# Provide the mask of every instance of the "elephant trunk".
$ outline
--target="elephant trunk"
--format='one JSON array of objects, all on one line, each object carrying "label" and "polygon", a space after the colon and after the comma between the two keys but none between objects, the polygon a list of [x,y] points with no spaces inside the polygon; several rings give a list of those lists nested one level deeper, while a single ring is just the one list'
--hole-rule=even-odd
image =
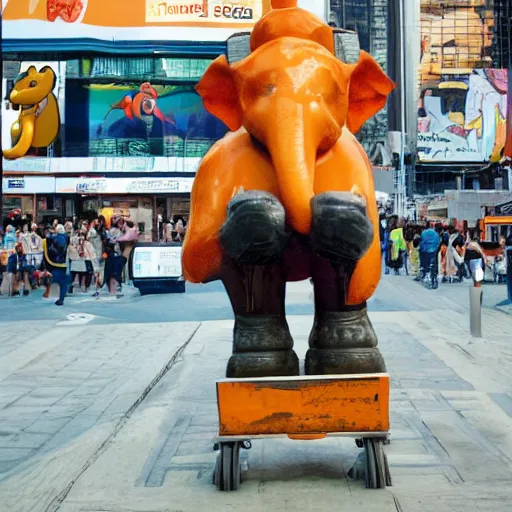
[{"label": "elephant trunk", "polygon": [[315,132],[313,124],[304,114],[305,109],[302,105],[293,104],[284,110],[276,109],[275,116],[271,123],[272,128],[268,134],[266,146],[270,153],[276,172],[280,193],[280,198],[285,208],[287,215],[287,222],[296,232],[307,235],[311,228],[311,200],[314,195],[314,179],[318,147],[318,136]]}]

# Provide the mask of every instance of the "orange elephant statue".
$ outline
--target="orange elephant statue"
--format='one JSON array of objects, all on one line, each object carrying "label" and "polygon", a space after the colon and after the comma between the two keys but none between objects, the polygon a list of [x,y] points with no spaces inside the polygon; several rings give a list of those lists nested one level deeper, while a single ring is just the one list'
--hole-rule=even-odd
[{"label": "orange elephant statue", "polygon": [[299,363],[285,316],[285,283],[310,278],[314,284],[315,314],[304,371],[311,375],[385,372],[385,364],[377,346],[377,339],[367,314],[366,303],[377,287],[381,271],[381,256],[372,165],[354,135],[367,120],[383,108],[394,85],[371,56],[360,49],[356,32],[333,29],[307,11],[297,7],[295,0],[273,0],[273,9],[258,22],[251,33],[236,34],[227,41],[227,56],[219,56],[208,68],[197,88],[207,110],[225,123],[232,131],[215,144],[204,158],[197,173],[191,195],[191,212],[181,259],[186,280],[197,283],[221,279],[229,295],[235,316],[233,352],[227,367],[227,377],[287,376],[299,374]]}]

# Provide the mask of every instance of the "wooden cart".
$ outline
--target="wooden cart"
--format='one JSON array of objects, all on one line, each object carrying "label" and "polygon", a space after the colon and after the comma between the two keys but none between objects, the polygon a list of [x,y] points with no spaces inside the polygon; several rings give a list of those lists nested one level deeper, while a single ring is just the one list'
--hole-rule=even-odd
[{"label": "wooden cart", "polygon": [[219,416],[219,434],[214,447],[219,450],[213,480],[218,490],[226,491],[237,490],[241,484],[240,450],[250,448],[252,439],[287,437],[293,440],[316,440],[331,436],[355,437],[357,446],[365,450],[365,480],[367,488],[384,488],[392,484],[386,456],[383,447],[389,435],[389,376],[385,374],[368,374],[363,375],[347,375],[226,379],[217,382],[217,396]]}]

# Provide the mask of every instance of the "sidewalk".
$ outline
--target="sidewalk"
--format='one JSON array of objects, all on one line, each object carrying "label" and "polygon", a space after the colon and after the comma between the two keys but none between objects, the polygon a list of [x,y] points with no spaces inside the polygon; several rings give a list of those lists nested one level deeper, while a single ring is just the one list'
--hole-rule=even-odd
[{"label": "sidewalk", "polygon": [[62,490],[79,475],[87,463],[122,426],[141,401],[167,371],[198,328],[199,323],[174,323],[171,337],[168,324],[152,324],[149,330],[146,325],[131,324],[129,328],[122,324],[105,326],[91,324],[86,317],[82,322],[64,320],[55,325],[54,321],[30,323],[23,327],[17,322],[2,325],[0,336],[0,506],[1,512],[46,510]]},{"label": "sidewalk", "polygon": [[[385,491],[366,491],[363,482],[350,481],[345,475],[359,453],[353,441],[329,439],[312,442],[277,440],[257,441],[247,454],[249,469],[240,491],[232,494],[218,493],[210,483],[215,459],[211,441],[216,432],[216,403],[214,380],[223,377],[226,361],[230,354],[231,322],[223,321],[203,324],[184,352],[181,360],[152,392],[147,400],[100,458],[84,473],[63,502],[61,512],[96,511],[162,511],[171,510],[196,511],[323,511],[337,509],[371,512],[404,511],[505,511],[512,500],[512,429],[512,399],[503,391],[512,389],[511,351],[499,341],[492,343],[467,343],[465,330],[456,326],[448,331],[430,328],[433,319],[446,320],[452,313],[442,310],[427,312],[376,313],[372,315],[392,380],[392,443],[387,449],[395,486]],[[305,354],[312,318],[294,316],[290,321],[298,354]],[[512,338],[512,318],[503,329],[503,335]]]},{"label": "sidewalk", "polygon": [[[445,295],[430,291],[405,278],[385,277],[369,309],[392,380],[391,412],[392,444],[386,447],[395,486],[382,491],[365,490],[364,482],[347,479],[347,472],[360,452],[352,440],[328,439],[311,442],[280,440],[255,441],[252,450],[243,453],[246,479],[237,493],[218,493],[210,482],[217,453],[212,451],[212,440],[217,432],[215,381],[223,377],[231,349],[233,320],[147,324],[126,323],[109,326],[95,323],[54,326],[54,322],[30,324],[22,332],[5,324],[0,336],[0,391],[0,462],[0,509],[4,512],[187,512],[206,511],[259,512],[349,510],[353,512],[504,512],[512,501],[512,318],[494,309],[484,309],[484,340],[472,340],[468,333],[467,309],[454,288]],[[297,354],[303,359],[312,322],[311,314],[289,317]],[[311,302],[311,288],[307,282],[290,285],[288,296],[295,309]]]},{"label": "sidewalk", "polygon": [[[483,341],[469,339],[465,309],[448,307],[450,301],[403,279],[386,279],[375,299],[381,309],[387,295],[394,310],[371,312],[392,381],[392,441],[387,450],[395,486],[383,491],[365,490],[363,482],[349,480],[346,475],[360,451],[351,440],[329,439],[311,442],[269,440],[253,442],[253,449],[243,453],[248,467],[240,492],[219,494],[210,483],[216,455],[211,442],[217,431],[215,380],[224,377],[225,366],[231,350],[232,320],[203,322],[172,367],[146,397],[101,444],[97,442],[101,425],[69,440],[63,448],[39,455],[37,463],[13,472],[0,486],[0,494],[13,511],[107,512],[228,511],[307,511],[346,510],[366,512],[466,512],[471,511],[504,512],[512,501],[512,349],[512,318],[494,310],[485,310]],[[313,317],[306,315],[289,318],[297,353],[303,358]],[[79,467],[68,473],[69,461],[86,452]],[[165,327],[155,330],[151,327],[146,339],[158,339]],[[291,287],[290,293],[296,298],[311,292]],[[56,499],[57,508],[47,508],[52,493],[48,491],[49,483]],[[198,324],[182,324],[179,329],[192,333]],[[177,332],[176,324],[168,324],[168,331]]]}]

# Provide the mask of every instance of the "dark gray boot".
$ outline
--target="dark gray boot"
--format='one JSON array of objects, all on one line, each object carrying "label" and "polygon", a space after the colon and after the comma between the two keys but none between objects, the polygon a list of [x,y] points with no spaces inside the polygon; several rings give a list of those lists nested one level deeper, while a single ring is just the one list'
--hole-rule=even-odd
[{"label": "dark gray boot", "polygon": [[377,346],[377,338],[367,314],[366,304],[355,306],[348,306],[346,301],[350,281],[358,261],[367,251],[373,240],[373,226],[367,216],[364,198],[349,193],[339,192],[328,192],[315,197],[312,202],[313,219],[311,237],[311,246],[316,255],[312,265],[312,277],[315,295],[315,320],[309,340],[310,348],[306,356],[306,374],[314,375],[339,374],[378,373],[386,371],[385,363]]},{"label": "dark gray boot", "polygon": [[228,363],[226,376],[232,378],[299,375],[299,361],[293,349],[293,343],[285,316],[285,300],[286,278],[281,258],[288,241],[285,225],[285,211],[277,198],[265,192],[249,191],[237,195],[229,204],[227,219],[218,236],[224,252],[222,280],[229,296],[235,315],[233,354]]}]

